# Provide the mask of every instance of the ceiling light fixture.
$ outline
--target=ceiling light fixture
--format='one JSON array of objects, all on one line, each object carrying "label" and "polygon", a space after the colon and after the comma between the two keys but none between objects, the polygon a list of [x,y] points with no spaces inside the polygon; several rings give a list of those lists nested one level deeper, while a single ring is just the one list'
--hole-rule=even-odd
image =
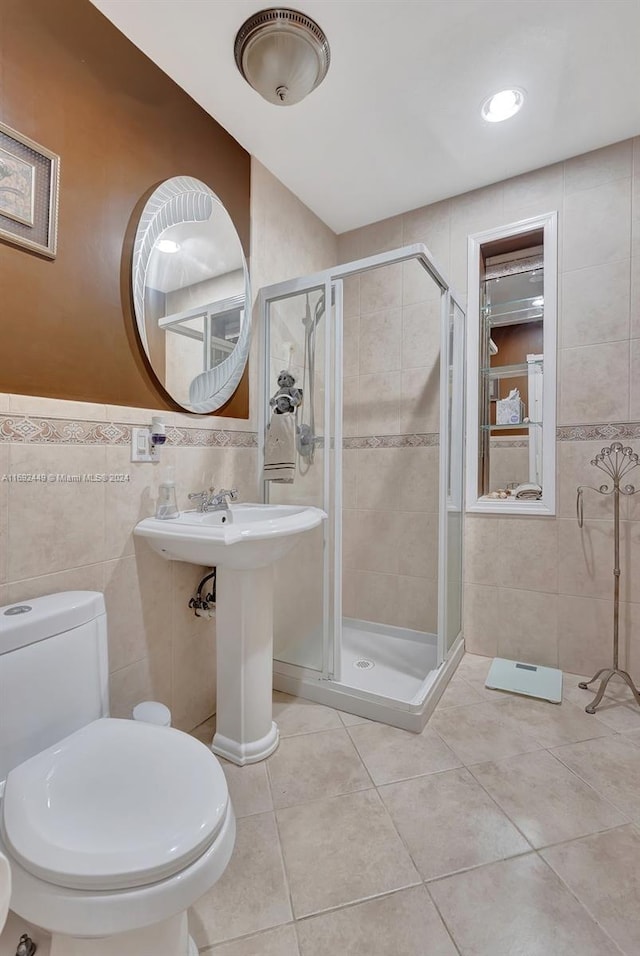
[{"label": "ceiling light fixture", "polygon": [[515,88],[503,90],[490,96],[483,103],[481,109],[481,114],[484,120],[492,123],[501,122],[514,116],[521,108],[524,102],[525,94],[522,89]]},{"label": "ceiling light fixture", "polygon": [[157,250],[164,253],[176,253],[180,249],[180,245],[176,242],[168,239],[160,239],[156,245]]},{"label": "ceiling light fixture", "polygon": [[270,103],[282,106],[292,105],[301,101],[319,85],[327,74],[330,62],[330,49],[326,36],[316,22],[299,11],[286,8],[270,8],[259,12],[247,19],[236,35],[234,50],[236,65],[247,82]]}]

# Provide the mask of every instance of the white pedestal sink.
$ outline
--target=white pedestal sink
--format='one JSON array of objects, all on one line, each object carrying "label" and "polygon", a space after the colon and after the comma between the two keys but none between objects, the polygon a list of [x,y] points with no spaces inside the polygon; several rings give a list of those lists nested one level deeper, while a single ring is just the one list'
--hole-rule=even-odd
[{"label": "white pedestal sink", "polygon": [[291,550],[303,533],[317,527],[327,516],[319,508],[278,505],[243,504],[230,506],[228,510],[207,513],[183,512],[175,519],[146,518],[136,526],[134,533],[146,539],[152,548],[168,560],[187,561],[198,565],[215,566],[217,570],[217,710],[216,731],[212,745],[213,752],[241,766],[262,760],[275,750],[278,744],[278,729],[272,718],[273,594],[273,563]]}]

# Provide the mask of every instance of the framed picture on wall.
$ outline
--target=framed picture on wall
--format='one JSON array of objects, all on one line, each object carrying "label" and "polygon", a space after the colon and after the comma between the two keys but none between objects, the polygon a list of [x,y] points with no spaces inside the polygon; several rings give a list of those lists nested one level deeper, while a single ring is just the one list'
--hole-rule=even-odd
[{"label": "framed picture on wall", "polygon": [[0,122],[0,239],[52,258],[56,256],[60,158],[56,154]]}]

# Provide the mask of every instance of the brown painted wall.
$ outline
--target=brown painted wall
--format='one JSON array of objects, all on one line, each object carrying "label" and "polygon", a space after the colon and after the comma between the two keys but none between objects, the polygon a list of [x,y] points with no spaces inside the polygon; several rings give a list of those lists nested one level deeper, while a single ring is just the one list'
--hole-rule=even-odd
[{"label": "brown painted wall", "polygon": [[[61,155],[61,188],[57,259],[52,261],[0,241],[0,391],[141,407],[175,407],[152,375],[137,340],[129,293],[130,261],[137,216],[155,185],[178,174],[199,177],[215,191],[230,212],[248,256],[250,217],[250,156],[236,141],[93,7],[89,0],[0,0],[0,120]],[[248,381],[247,376],[221,414],[248,418]]]}]

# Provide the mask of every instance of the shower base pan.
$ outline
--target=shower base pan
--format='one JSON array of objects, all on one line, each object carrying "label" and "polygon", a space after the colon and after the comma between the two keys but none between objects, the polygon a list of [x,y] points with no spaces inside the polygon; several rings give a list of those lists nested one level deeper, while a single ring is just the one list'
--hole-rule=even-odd
[{"label": "shower base pan", "polygon": [[437,637],[432,634],[350,619],[343,619],[341,666],[341,680],[323,678],[319,671],[274,660],[273,685],[275,689],[363,717],[415,732],[421,732],[453,674],[464,651],[462,637],[457,640],[446,662],[437,668]]}]

